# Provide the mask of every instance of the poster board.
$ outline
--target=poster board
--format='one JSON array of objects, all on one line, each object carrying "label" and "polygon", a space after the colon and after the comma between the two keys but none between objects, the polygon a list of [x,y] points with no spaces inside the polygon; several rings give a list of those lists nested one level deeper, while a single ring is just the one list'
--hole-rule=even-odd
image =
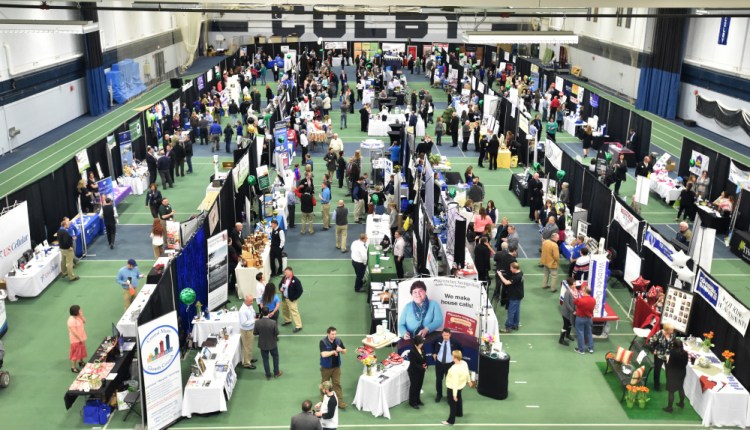
[{"label": "poster board", "polygon": [[121,159],[122,166],[131,166],[134,164],[133,159],[134,159],[133,155],[131,135],[131,131],[126,131],[118,134],[119,148]]},{"label": "poster board", "polygon": [[31,249],[30,231],[28,206],[26,201],[20,203],[0,217],[0,250],[0,273],[3,277],[14,268],[14,264],[21,258],[24,252]]},{"label": "poster board", "polygon": [[623,279],[632,287],[632,282],[636,280],[640,276],[641,270],[642,260],[639,254],[634,250],[628,246],[626,250],[626,257],[624,270],[624,274]]},{"label": "poster board", "polygon": [[109,197],[114,204],[114,193],[113,182],[111,177],[107,177],[97,181],[98,190],[100,195],[100,203],[104,205],[106,197]]},{"label": "poster board", "polygon": [[634,239],[638,240],[638,237],[640,222],[632,212],[625,206],[621,205],[619,201],[615,200],[615,203],[613,216],[613,220],[618,222],[624,231],[625,231]]},{"label": "poster board", "polygon": [[604,317],[606,312],[604,312],[607,296],[607,285],[609,276],[609,272],[608,268],[609,262],[605,254],[599,254],[591,257],[591,259],[588,284],[591,289],[591,295],[596,299],[596,305],[593,313],[594,317]]},{"label": "poster board", "polygon": [[671,323],[676,331],[683,333],[687,333],[687,328],[694,296],[692,292],[685,291],[675,288],[668,288],[666,294],[664,304],[662,311],[662,317],[661,321],[662,325],[666,323]]},{"label": "poster board", "polygon": [[78,167],[79,172],[82,173],[86,171],[90,166],[89,158],[88,157],[87,150],[85,149],[83,150],[82,150],[76,154],[76,160]]},{"label": "poster board", "polygon": [[182,382],[177,313],[173,311],[163,316],[155,319],[138,327],[140,365],[143,370],[143,389],[146,409],[148,413],[148,430],[160,430],[168,427],[177,420],[181,418],[182,404]]},{"label": "poster board", "polygon": [[176,221],[166,221],[166,234],[167,242],[166,240],[167,249],[176,250],[181,250],[180,223]]},{"label": "poster board", "polygon": [[207,242],[208,262],[208,302],[209,309],[213,311],[228,301],[228,234],[226,229],[213,236],[209,237]]},{"label": "poster board", "polygon": [[702,171],[708,171],[709,167],[710,161],[709,157],[695,150],[692,150],[691,159],[694,163],[693,163],[692,167],[689,167],[689,172],[697,177],[701,176]]},{"label": "poster board", "polygon": [[180,223],[181,235],[181,243],[187,243],[200,226],[202,225],[206,215],[205,212],[193,217],[187,221]]}]

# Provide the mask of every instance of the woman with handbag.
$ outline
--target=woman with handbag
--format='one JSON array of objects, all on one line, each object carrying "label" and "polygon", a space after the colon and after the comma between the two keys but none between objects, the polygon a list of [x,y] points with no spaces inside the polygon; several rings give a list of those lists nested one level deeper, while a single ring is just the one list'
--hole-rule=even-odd
[{"label": "woman with handbag", "polygon": [[661,330],[654,334],[648,343],[648,347],[652,352],[654,356],[654,362],[652,374],[653,375],[654,387],[656,391],[660,391],[660,379],[662,366],[667,362],[667,357],[672,347],[674,340],[673,334],[674,329],[671,323],[664,323]]},{"label": "woman with handbag", "polygon": [[688,355],[684,348],[681,340],[675,339],[672,344],[668,359],[666,366],[666,374],[668,398],[668,406],[662,409],[666,412],[670,413],[673,411],[672,407],[674,400],[674,395],[675,391],[679,392],[680,400],[677,406],[684,409],[685,394],[683,387],[686,374],[686,369],[688,362]]},{"label": "woman with handbag", "polygon": [[84,326],[86,321],[80,306],[76,305],[72,305],[69,310],[70,315],[67,322],[70,344],[69,357],[71,364],[71,371],[78,374],[80,370],[77,366],[83,366],[87,353],[85,343],[87,338]]},{"label": "woman with handbag", "polygon": [[410,380],[409,397],[409,405],[415,409],[419,409],[423,404],[420,398],[420,393],[422,388],[427,365],[423,350],[424,338],[418,334],[414,339],[408,356],[409,360],[409,364],[407,372]]}]

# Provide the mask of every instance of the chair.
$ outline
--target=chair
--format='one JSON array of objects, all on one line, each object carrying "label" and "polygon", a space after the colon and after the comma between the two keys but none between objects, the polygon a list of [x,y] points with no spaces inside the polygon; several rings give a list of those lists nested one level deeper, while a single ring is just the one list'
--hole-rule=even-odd
[{"label": "chair", "polygon": [[136,391],[130,391],[125,397],[123,401],[128,407],[128,411],[124,417],[123,421],[127,420],[127,419],[131,412],[135,412],[138,416],[142,416],[140,412],[135,410],[135,406],[139,404],[140,396],[140,390]]}]

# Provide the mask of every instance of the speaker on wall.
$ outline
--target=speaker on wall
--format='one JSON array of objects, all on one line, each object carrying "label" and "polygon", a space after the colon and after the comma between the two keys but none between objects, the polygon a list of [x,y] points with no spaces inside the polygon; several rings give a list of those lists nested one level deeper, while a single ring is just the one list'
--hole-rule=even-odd
[{"label": "speaker on wall", "polygon": [[170,80],[171,88],[181,88],[183,85],[183,80],[180,78],[171,78]]}]

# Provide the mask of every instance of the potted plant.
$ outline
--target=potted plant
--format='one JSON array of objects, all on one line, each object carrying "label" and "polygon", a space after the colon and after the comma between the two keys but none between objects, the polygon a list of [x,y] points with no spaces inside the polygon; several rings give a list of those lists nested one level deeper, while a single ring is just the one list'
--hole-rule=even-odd
[{"label": "potted plant", "polygon": [[641,386],[637,387],[638,391],[636,395],[637,403],[638,401],[639,408],[644,409],[650,400],[649,394],[650,390],[645,386]]},{"label": "potted plant", "polygon": [[734,367],[734,359],[735,353],[732,352],[728,350],[725,350],[722,354],[725,360],[724,362],[723,369],[723,373],[726,375],[730,375]]},{"label": "potted plant", "polygon": [[488,353],[490,352],[492,344],[494,343],[494,336],[490,334],[484,334],[481,339],[482,340],[483,352]]},{"label": "potted plant", "polygon": [[377,359],[375,355],[371,354],[370,354],[362,360],[362,362],[366,369],[366,372],[368,376],[372,376],[374,367],[377,363]]},{"label": "potted plant", "polygon": [[638,391],[638,386],[632,385],[627,385],[626,387],[626,391],[625,396],[626,406],[629,408],[633,408],[634,404],[635,404],[636,398]]},{"label": "potted plant", "polygon": [[702,343],[702,348],[704,352],[709,352],[710,350],[714,345],[711,340],[714,338],[714,333],[715,332],[711,331],[707,333],[703,333],[704,339]]}]

